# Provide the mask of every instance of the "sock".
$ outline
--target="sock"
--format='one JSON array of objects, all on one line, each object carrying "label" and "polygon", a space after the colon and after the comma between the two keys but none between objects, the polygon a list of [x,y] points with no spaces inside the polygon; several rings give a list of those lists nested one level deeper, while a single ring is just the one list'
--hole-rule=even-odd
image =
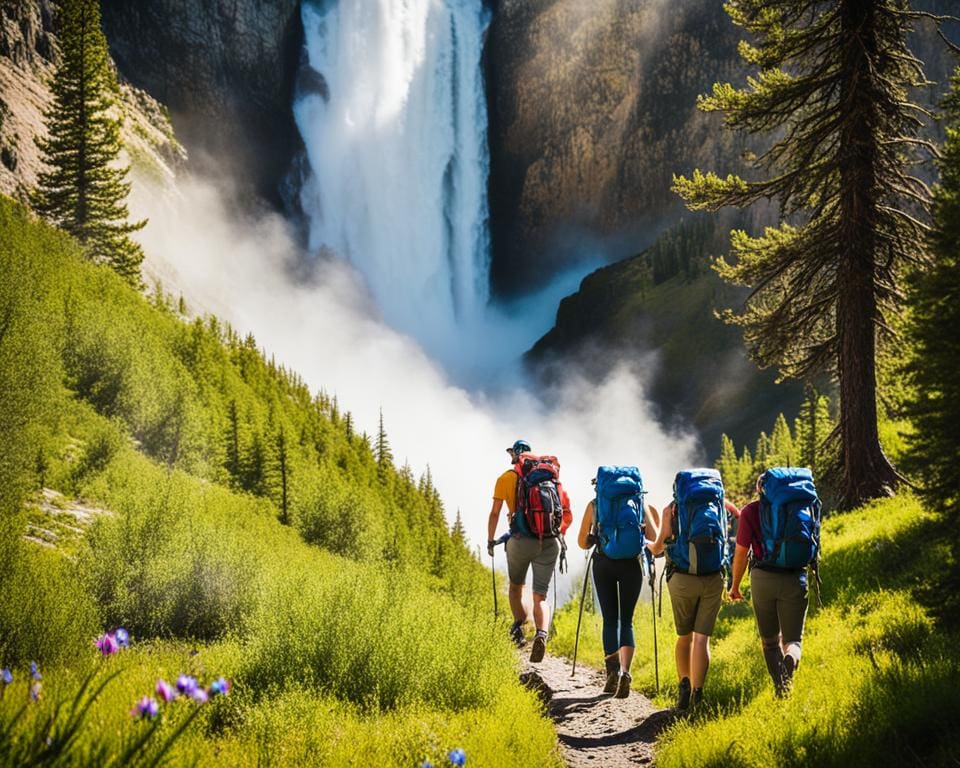
[{"label": "sock", "polygon": [[536,637],[541,637],[545,640],[546,640],[548,635],[547,631],[540,629],[539,628],[536,632]]},{"label": "sock", "polygon": [[783,654],[779,644],[771,647],[763,647],[763,654],[764,658],[769,674],[778,690],[782,683],[781,679],[782,669]]}]

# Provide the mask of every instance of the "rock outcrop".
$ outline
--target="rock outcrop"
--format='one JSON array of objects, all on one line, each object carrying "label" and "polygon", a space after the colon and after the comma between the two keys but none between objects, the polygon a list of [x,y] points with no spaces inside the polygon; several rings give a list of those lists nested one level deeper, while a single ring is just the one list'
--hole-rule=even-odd
[{"label": "rock outcrop", "polygon": [[[4,0],[0,13],[0,192],[24,200],[35,186],[42,167],[41,155],[33,139],[45,131],[44,114],[52,100],[49,84],[60,55],[56,34],[56,5],[50,0]],[[121,80],[121,105],[124,117],[122,133],[125,148],[134,171],[141,180],[165,184],[171,181],[175,171],[185,160],[183,149],[174,138],[171,126],[161,105],[147,93]]]},{"label": "rock outcrop", "polygon": [[299,0],[155,0],[133,3],[126,0],[103,0],[102,9],[105,30],[117,67],[135,85],[149,92],[169,109],[177,135],[191,153],[191,166],[214,177],[231,178],[240,183],[241,192],[250,190],[279,207],[281,203],[280,185],[300,144],[292,113],[292,95],[302,41]]},{"label": "rock outcrop", "polygon": [[602,238],[612,257],[633,254],[682,212],[679,200],[669,191],[672,175],[697,166],[724,169],[726,158],[739,156],[733,140],[716,117],[696,111],[696,97],[717,80],[740,80],[736,49],[739,34],[719,4],[694,0],[602,0],[586,3],[576,0],[500,0],[491,27],[486,51],[491,125],[491,214],[493,226],[495,288],[507,293],[538,271],[553,272],[580,254],[585,245]]}]

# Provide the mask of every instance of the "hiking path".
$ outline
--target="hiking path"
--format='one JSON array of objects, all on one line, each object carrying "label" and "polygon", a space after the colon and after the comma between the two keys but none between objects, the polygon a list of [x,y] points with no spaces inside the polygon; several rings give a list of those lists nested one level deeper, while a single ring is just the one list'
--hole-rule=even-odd
[{"label": "hiking path", "polygon": [[626,699],[616,699],[602,692],[604,678],[601,672],[588,666],[578,665],[575,676],[571,677],[572,666],[569,660],[547,654],[540,664],[530,664],[525,652],[522,657],[521,680],[528,686],[538,691],[555,723],[563,759],[572,768],[588,766],[621,767],[653,764],[656,734],[672,720],[672,710],[657,709],[648,698],[632,690]]}]

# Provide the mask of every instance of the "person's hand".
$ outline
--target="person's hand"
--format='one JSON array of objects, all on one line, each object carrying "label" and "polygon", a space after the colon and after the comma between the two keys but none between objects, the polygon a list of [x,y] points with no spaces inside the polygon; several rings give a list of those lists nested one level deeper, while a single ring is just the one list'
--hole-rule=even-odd
[{"label": "person's hand", "polygon": [[743,600],[743,597],[739,589],[739,585],[733,585],[728,592],[728,596],[732,602],[739,602]]},{"label": "person's hand", "polygon": [[497,542],[491,538],[487,543],[487,548],[488,556],[492,558],[494,554],[495,547]]}]

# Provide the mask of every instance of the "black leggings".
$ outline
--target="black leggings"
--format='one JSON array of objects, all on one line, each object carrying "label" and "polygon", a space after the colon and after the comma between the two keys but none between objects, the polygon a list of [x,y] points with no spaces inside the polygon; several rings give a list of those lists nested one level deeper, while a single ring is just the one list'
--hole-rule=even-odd
[{"label": "black leggings", "polygon": [[612,559],[598,552],[595,556],[593,569],[595,589],[603,619],[603,641],[604,653],[609,655],[622,646],[635,647],[632,621],[634,610],[643,584],[643,570],[638,558]]}]

